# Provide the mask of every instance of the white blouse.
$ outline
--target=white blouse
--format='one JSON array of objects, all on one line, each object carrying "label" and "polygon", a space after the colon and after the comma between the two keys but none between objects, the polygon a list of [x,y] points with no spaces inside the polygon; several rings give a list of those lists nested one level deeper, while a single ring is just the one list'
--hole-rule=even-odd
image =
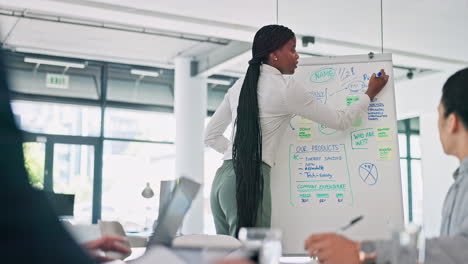
[{"label": "white blouse", "polygon": [[[307,90],[304,86],[293,80],[287,81],[283,76],[279,70],[267,64],[262,64],[258,85],[258,99],[262,137],[262,157],[264,162],[271,166],[275,165],[275,157],[276,149],[286,126],[294,114],[298,115],[331,128],[339,130],[344,130],[350,127],[353,122],[363,113],[366,113],[371,99],[365,94],[361,95],[357,102],[341,110],[332,108],[317,101]],[[232,140],[227,139],[223,134],[228,126],[236,120],[238,103],[240,91],[243,83],[243,79],[239,79],[227,92],[220,106],[219,106],[206,127],[205,136],[205,145],[225,155],[222,159],[227,160],[232,159],[232,141],[235,135],[235,129],[233,124]]]}]

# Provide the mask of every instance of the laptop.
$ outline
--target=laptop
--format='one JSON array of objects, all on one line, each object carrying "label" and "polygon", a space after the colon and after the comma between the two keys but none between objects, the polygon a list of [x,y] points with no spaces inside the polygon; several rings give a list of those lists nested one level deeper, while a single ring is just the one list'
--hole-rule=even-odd
[{"label": "laptop", "polygon": [[[146,254],[153,249],[159,249],[161,254],[165,254],[164,252],[174,255],[184,263],[209,263],[214,260],[222,258],[231,254],[236,250],[223,249],[189,248],[172,248],[172,242],[176,236],[177,230],[181,227],[183,220],[200,188],[200,184],[184,177],[180,177],[172,193],[172,196],[163,209],[159,217],[153,233],[148,242],[145,254],[139,258],[126,262],[131,264],[146,263],[152,263],[147,259],[153,257]],[[243,253],[239,253],[239,256],[246,256]],[[162,246],[166,249],[161,250]]]},{"label": "laptop", "polygon": [[153,245],[163,245],[171,248],[173,239],[175,238],[177,231],[182,224],[184,218],[190,207],[192,202],[200,188],[200,184],[184,177],[180,177],[173,191],[171,199],[165,204],[158,218],[158,220],[153,233],[148,242],[147,248]]}]

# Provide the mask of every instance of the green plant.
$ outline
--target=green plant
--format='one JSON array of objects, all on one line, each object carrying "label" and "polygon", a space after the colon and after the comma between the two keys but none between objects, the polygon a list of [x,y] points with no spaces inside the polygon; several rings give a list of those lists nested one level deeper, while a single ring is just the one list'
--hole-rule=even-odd
[{"label": "green plant", "polygon": [[43,149],[43,145],[39,143],[24,143],[23,146],[24,157],[25,163],[25,167],[29,177],[29,181],[32,186],[39,189],[43,189],[44,181],[44,166],[45,154]]}]

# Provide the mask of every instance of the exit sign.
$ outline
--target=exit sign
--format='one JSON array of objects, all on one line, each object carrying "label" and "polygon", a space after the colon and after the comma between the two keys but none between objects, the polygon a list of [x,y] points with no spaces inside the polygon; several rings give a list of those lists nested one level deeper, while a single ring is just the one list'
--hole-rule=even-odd
[{"label": "exit sign", "polygon": [[69,85],[69,77],[68,75],[56,74],[49,74],[49,72],[46,76],[46,87],[51,88],[64,89],[68,89]]}]

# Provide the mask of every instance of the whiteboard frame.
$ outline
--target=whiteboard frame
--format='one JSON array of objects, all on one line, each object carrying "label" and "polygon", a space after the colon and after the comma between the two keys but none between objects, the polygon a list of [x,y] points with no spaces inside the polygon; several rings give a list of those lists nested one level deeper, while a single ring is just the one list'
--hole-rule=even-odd
[{"label": "whiteboard frame", "polygon": [[370,54],[357,55],[335,56],[310,57],[300,59],[298,66],[302,66],[323,65],[323,64],[330,65],[339,64],[354,63],[387,62],[391,61],[393,66],[392,53],[385,53],[383,54],[373,54],[372,59]]},{"label": "whiteboard frame", "polygon": [[[365,63],[386,62],[390,62],[392,66],[388,71],[389,75],[394,78],[393,69],[393,62],[391,53],[386,53],[382,54],[365,54],[357,55],[335,56],[309,57],[300,59],[297,67],[306,66],[325,65],[329,65],[353,63]],[[392,79],[393,84],[392,103],[395,105],[393,113],[395,118],[395,128],[397,128],[396,102],[395,91],[395,83]],[[405,223],[405,218],[403,195],[403,189],[401,189],[401,213],[403,226]],[[398,135],[395,139],[395,152],[398,156],[393,158],[397,158],[399,161],[399,148]],[[398,176],[400,180],[400,189],[403,185],[401,177],[401,167],[398,161]],[[296,253],[287,253],[282,256],[306,256],[306,254]],[[397,136],[398,134],[397,130],[396,132]]]}]

